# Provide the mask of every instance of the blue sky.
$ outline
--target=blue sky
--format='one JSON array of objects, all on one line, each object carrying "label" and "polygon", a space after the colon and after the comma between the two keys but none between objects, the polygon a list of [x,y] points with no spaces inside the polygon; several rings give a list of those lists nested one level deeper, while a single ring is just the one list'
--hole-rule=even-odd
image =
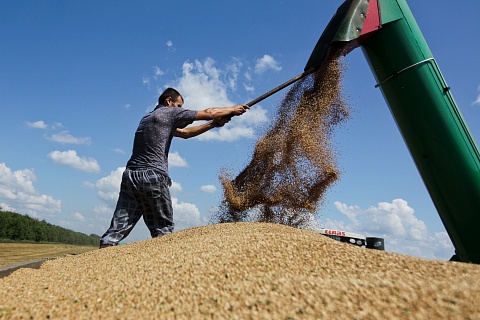
[{"label": "blue sky", "polygon": [[[153,108],[159,93],[167,86],[177,87],[185,97],[185,108],[200,109],[246,103],[302,72],[320,35],[342,1],[292,1],[174,1],[167,4],[157,1],[20,1],[0,1],[0,33],[2,57],[0,61],[0,108],[1,112],[0,141],[0,205],[3,210],[10,210],[77,231],[101,235],[108,226],[118,194],[121,173],[130,155],[134,132],[141,117]],[[356,49],[345,58],[348,67],[344,77],[344,94],[350,103],[352,118],[336,131],[334,138],[342,177],[329,192],[325,203],[319,210],[319,225],[385,238],[386,251],[433,259],[449,259],[454,252],[451,243],[379,89],[374,88],[375,80],[360,49]],[[218,178],[221,168],[227,168],[237,173],[249,162],[255,142],[273,117],[285,90],[254,106],[246,115],[236,118],[223,128],[190,140],[173,140],[170,163],[176,230],[207,224],[210,216],[221,199],[221,189]],[[473,0],[458,2],[443,0],[409,1],[410,7],[433,53],[475,140],[480,142],[480,64],[479,53],[480,2]],[[127,241],[139,241],[150,237],[141,221]]]}]

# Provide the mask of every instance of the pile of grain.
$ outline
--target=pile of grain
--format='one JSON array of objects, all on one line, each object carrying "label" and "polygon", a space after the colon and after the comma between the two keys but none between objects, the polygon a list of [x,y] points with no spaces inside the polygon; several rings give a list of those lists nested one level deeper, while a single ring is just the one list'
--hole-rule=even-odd
[{"label": "pile of grain", "polygon": [[480,315],[480,266],[468,264],[425,260],[386,252],[366,249],[338,242],[313,232],[276,224],[256,223],[225,223],[181,231],[164,237],[100,250],[47,262],[39,270],[21,269],[0,280],[0,318],[13,319],[197,319],[465,319],[478,319]]},{"label": "pile of grain", "polygon": [[326,60],[318,71],[296,83],[288,92],[280,104],[277,114],[269,130],[256,144],[250,164],[232,180],[232,173],[222,172],[220,179],[224,192],[224,198],[220,210],[213,218],[213,222],[264,221],[284,224],[289,226],[304,227],[316,214],[316,209],[321,203],[327,190],[339,177],[334,151],[331,141],[332,133],[337,126],[348,118],[349,114],[346,104],[341,95],[342,91],[341,83],[343,67],[341,59],[342,51],[339,46]]}]

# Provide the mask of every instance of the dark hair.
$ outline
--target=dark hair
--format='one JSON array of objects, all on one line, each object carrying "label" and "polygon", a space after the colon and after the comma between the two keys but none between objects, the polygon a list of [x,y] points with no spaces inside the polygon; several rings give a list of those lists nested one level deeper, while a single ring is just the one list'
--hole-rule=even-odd
[{"label": "dark hair", "polygon": [[163,104],[168,97],[172,97],[171,98],[174,102],[179,98],[177,97],[181,97],[183,102],[183,98],[179,92],[175,89],[169,87],[159,96],[158,101],[158,105],[163,105]]}]

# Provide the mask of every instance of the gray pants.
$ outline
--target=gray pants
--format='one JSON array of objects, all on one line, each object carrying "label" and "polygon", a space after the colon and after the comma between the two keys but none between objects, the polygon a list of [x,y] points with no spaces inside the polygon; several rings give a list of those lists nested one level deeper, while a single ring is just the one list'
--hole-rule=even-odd
[{"label": "gray pants", "polygon": [[151,169],[140,169],[132,170],[127,168],[122,175],[121,189],[117,203],[111,222],[110,227],[100,239],[100,245],[116,245],[128,235],[142,216],[145,223],[149,230],[152,237],[156,237],[172,233],[174,228],[173,217],[173,211],[169,187],[172,181],[167,177]]}]

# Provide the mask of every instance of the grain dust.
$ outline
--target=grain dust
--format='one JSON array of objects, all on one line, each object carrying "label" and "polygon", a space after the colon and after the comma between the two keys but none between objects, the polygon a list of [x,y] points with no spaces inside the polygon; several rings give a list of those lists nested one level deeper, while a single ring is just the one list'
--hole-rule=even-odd
[{"label": "grain dust", "polygon": [[275,120],[266,134],[256,144],[251,161],[235,178],[227,170],[223,170],[220,176],[220,180],[223,187],[223,200],[219,211],[213,217],[213,222],[261,221],[278,223],[298,227],[306,226],[316,213],[317,207],[321,204],[327,190],[331,186],[339,179],[340,172],[336,163],[336,153],[330,141],[335,128],[349,118],[349,111],[342,95],[341,79],[344,68],[341,58],[343,51],[339,48],[329,56],[318,71],[293,85],[280,104]]}]

